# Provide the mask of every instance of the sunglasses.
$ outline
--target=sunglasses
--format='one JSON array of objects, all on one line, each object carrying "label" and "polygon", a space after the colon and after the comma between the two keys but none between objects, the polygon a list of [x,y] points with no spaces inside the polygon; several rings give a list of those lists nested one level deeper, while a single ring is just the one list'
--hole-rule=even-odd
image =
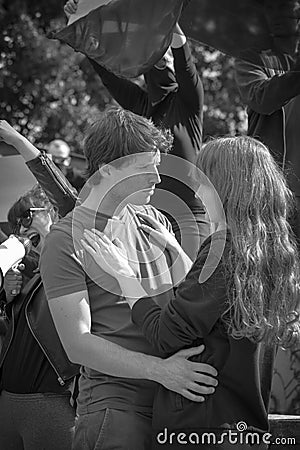
[{"label": "sunglasses", "polygon": [[13,232],[16,234],[20,231],[22,225],[25,229],[29,229],[32,223],[34,215],[36,212],[45,211],[48,209],[44,207],[32,207],[28,209],[17,219],[15,227]]}]

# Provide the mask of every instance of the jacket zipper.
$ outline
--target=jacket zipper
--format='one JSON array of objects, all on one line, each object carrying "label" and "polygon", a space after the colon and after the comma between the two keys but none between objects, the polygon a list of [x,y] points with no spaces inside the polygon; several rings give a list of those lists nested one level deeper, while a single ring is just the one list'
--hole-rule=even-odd
[{"label": "jacket zipper", "polygon": [[53,179],[53,180],[58,187],[62,189],[62,190],[65,195],[67,194],[66,185],[65,181],[64,180],[61,176],[58,170],[57,171],[57,172],[50,167],[47,160],[47,157],[42,154],[41,155],[41,160],[42,164],[50,174],[55,176]]},{"label": "jacket zipper", "polygon": [[40,286],[40,283],[34,290],[31,295],[26,305],[25,310],[25,315],[28,326],[31,332],[31,333],[41,349],[46,357],[49,363],[53,369],[57,376],[57,379],[60,385],[63,386],[66,384],[53,364],[50,360],[48,356],[46,351],[37,338],[30,325],[29,320],[27,316],[27,307],[36,291]]}]

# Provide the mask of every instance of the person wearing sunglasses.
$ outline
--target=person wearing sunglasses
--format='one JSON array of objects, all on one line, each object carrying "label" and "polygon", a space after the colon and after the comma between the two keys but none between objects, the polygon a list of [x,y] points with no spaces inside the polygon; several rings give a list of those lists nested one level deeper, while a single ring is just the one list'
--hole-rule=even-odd
[{"label": "person wearing sunglasses", "polygon": [[[32,450],[71,449],[75,416],[75,410],[70,403],[72,390],[76,376],[79,372],[79,366],[71,363],[64,352],[52,320],[40,275],[36,273],[27,283],[21,271],[17,269],[11,269],[5,276],[4,287],[7,301],[5,311],[8,318],[8,329],[5,336],[0,356],[0,449],[22,450],[28,447]],[[14,234],[30,237],[33,251],[38,259],[46,236],[50,230],[51,225],[57,221],[58,214],[41,187],[37,185],[17,201],[9,210],[8,221]]]},{"label": "person wearing sunglasses", "polygon": [[25,229],[23,230],[28,230],[30,227],[33,221],[34,214],[41,211],[46,211],[46,207],[30,207],[23,212],[20,217],[16,219],[16,225],[14,229],[14,234],[19,234],[22,227]]},{"label": "person wearing sunglasses", "polygon": [[[20,198],[12,207],[8,214],[8,221],[11,225],[12,233],[18,235],[23,234],[29,236],[32,243],[32,247],[28,255],[25,256],[21,264],[9,270],[5,278],[6,294],[6,300],[11,301],[14,297],[20,293],[22,285],[24,285],[34,276],[38,266],[39,255],[42,244],[41,240],[43,240],[45,236],[45,232],[48,232],[49,223],[45,230],[43,225],[41,226],[40,221],[37,221],[32,228],[32,224],[35,216],[47,211],[47,207],[27,207],[27,204],[23,205],[24,198]],[[21,210],[26,207],[24,211]]]}]

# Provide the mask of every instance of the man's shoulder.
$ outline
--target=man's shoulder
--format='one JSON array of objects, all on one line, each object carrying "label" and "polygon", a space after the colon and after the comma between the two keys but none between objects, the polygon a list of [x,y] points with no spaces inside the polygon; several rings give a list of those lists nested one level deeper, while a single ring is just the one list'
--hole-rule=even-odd
[{"label": "man's shoulder", "polygon": [[50,231],[47,235],[45,239],[45,247],[49,249],[49,246],[55,245],[56,249],[61,246],[68,247],[69,243],[73,241],[76,234],[76,230],[80,229],[81,231],[82,226],[81,222],[77,216],[81,214],[76,214],[76,208],[75,208],[56,223],[52,225]]},{"label": "man's shoulder", "polygon": [[73,211],[69,213],[65,216],[66,217],[61,218],[58,222],[52,225],[49,233],[46,238],[50,239],[49,238],[63,234],[71,234],[73,220]]}]

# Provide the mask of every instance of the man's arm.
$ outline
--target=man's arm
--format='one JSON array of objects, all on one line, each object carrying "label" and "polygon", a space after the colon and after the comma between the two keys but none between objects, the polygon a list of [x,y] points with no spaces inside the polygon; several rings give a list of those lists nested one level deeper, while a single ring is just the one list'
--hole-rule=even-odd
[{"label": "man's arm", "polygon": [[235,63],[235,75],[237,86],[240,92],[243,102],[254,111],[260,114],[269,115],[283,107],[291,99],[300,94],[300,66],[299,62],[290,70],[285,73],[278,75],[274,74],[272,77],[269,73],[270,69],[264,67],[264,62],[261,57],[261,65],[257,65],[242,59],[237,59]]},{"label": "man's arm", "polygon": [[135,83],[129,80],[120,77],[114,74],[103,67],[90,58],[88,58],[90,62],[94,69],[101,79],[104,85],[109,92],[112,96],[120,105],[122,107],[136,114],[144,116],[146,114],[148,106],[148,96],[146,92],[139,86]]},{"label": "man's arm", "polygon": [[[186,359],[193,355],[201,353],[201,349],[197,348],[186,350],[165,360],[141,353],[131,351],[91,333],[91,320],[89,303],[87,290],[49,300],[49,307],[58,333],[67,355],[72,362],[89,367],[99,372],[118,377],[152,380],[163,385],[168,389],[172,390],[194,401],[203,401],[202,394],[209,394],[215,390],[211,387],[200,386],[196,383],[205,383],[211,386],[216,386],[216,380],[209,375],[216,376],[217,372],[211,367],[205,364],[197,363],[192,363]],[[193,394],[190,390],[195,391],[198,395]]]},{"label": "man's arm", "polygon": [[192,58],[191,52],[185,36],[178,24],[177,24],[173,33],[173,39],[172,37],[171,47],[174,58],[174,67],[177,81],[179,88],[178,92],[188,105],[192,113],[197,113],[202,114],[204,99],[204,94],[202,82]]}]

